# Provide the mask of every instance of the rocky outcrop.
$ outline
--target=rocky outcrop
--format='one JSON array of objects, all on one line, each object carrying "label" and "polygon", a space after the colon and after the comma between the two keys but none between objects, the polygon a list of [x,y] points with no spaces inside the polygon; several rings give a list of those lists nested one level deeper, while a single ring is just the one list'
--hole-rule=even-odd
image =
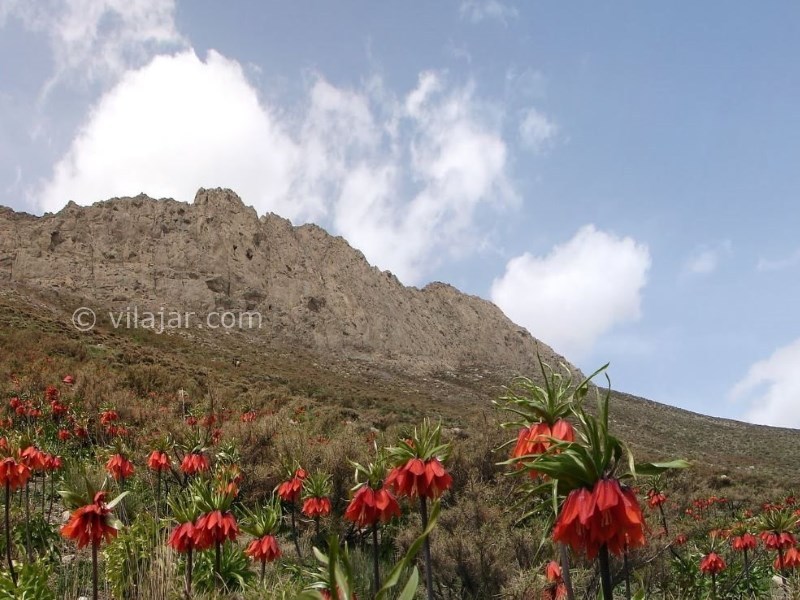
[{"label": "rocky outcrop", "polygon": [[[315,225],[294,226],[274,213],[261,217],[228,189],[199,190],[192,205],[167,199],[155,200],[144,195],[112,199],[83,208],[71,202],[58,213],[37,217],[0,208],[0,280],[81,295],[103,308],[121,310],[133,305],[146,310],[189,311],[205,314],[211,311],[259,311],[263,326],[251,335],[267,335],[279,340],[346,357],[394,360],[427,370],[445,370],[479,366],[483,368],[502,367],[504,371],[528,372],[532,367],[538,342],[525,330],[514,324],[491,302],[461,293],[449,285],[435,282],[422,289],[403,286],[393,274],[369,265],[362,253]],[[538,345],[546,361],[562,361],[546,345]]]}]

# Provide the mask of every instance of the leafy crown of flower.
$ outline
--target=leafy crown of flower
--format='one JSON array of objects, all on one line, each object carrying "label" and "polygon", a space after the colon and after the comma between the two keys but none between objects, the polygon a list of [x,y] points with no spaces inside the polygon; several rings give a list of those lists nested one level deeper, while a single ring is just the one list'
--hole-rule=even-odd
[{"label": "leafy crown of flower", "polygon": [[387,449],[389,462],[396,466],[401,465],[412,459],[419,459],[426,461],[436,458],[442,462],[446,462],[451,450],[451,444],[441,442],[441,423],[433,426],[427,417],[419,428],[415,427],[413,433],[409,438],[401,440],[398,445]]},{"label": "leafy crown of flower", "polygon": [[245,508],[243,512],[243,518],[241,528],[246,532],[257,538],[275,534],[280,524],[281,516],[281,506],[279,497],[273,495],[267,503],[263,506],[254,510]]},{"label": "leafy crown of flower", "polygon": [[320,471],[315,471],[306,478],[303,483],[303,498],[322,498],[327,497],[331,494],[332,488],[331,479],[330,475]]}]

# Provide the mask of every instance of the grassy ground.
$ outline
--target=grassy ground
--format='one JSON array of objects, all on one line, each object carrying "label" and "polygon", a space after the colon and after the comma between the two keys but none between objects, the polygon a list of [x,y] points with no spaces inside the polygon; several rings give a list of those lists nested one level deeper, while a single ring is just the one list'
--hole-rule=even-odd
[{"label": "grassy ground", "polygon": [[[449,466],[455,480],[433,542],[441,598],[488,598],[502,589],[505,598],[526,598],[533,584],[531,569],[538,569],[549,552],[538,545],[545,532],[542,522],[514,526],[523,509],[516,507],[517,487],[498,465],[507,455],[494,449],[516,434],[499,426],[503,418],[491,407],[511,375],[488,373],[476,368],[424,376],[405,373],[393,363],[315,355],[305,349],[275,346],[271,341],[236,333],[217,335],[196,331],[158,335],[144,330],[114,329],[103,322],[89,334],[75,331],[63,306],[78,306],[62,296],[20,289],[4,289],[0,291],[0,383],[4,399],[12,376],[22,377],[25,388],[42,390],[69,372],[77,378],[73,393],[81,397],[90,413],[114,406],[125,422],[133,425],[143,452],[151,440],[169,431],[179,438],[185,415],[226,411],[233,416],[224,426],[224,439],[235,440],[247,474],[242,493],[256,499],[268,495],[281,477],[280,460],[287,455],[331,473],[340,516],[353,477],[345,458],[366,462],[374,439],[393,443],[403,428],[428,416],[441,421],[455,449]],[[800,488],[796,466],[800,460],[800,432],[713,419],[615,392],[610,406],[614,432],[630,444],[637,458],[658,459],[687,458],[694,468],[669,479],[670,519],[676,519],[693,498],[724,494],[733,506],[755,506]],[[413,529],[398,527],[392,534],[398,549],[411,543]],[[237,415],[252,409],[262,415],[254,425],[242,425]],[[576,578],[592,578],[589,570],[576,572]],[[330,526],[345,528],[337,515]]]}]

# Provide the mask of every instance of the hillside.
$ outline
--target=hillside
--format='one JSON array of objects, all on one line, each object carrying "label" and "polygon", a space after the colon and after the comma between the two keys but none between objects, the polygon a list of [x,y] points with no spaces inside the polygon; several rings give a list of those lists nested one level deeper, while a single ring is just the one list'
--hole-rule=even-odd
[{"label": "hillside", "polygon": [[[176,465],[193,452],[212,457],[214,471],[196,476],[202,486],[223,485],[236,472],[235,516],[246,519],[245,507],[261,506],[297,464],[327,478],[331,514],[316,520],[299,515],[295,533],[293,504],[284,503],[276,535],[285,555],[257,586],[243,549],[248,537],[226,545],[250,583],[230,587],[238,593],[200,597],[230,598],[293,597],[310,582],[311,550],[333,532],[349,543],[356,566],[358,597],[369,597],[367,535],[344,518],[354,482],[352,462],[375,461],[375,450],[408,438],[425,416],[442,425],[443,440],[453,447],[445,466],[452,477],[431,542],[438,599],[537,598],[548,589],[542,567],[556,555],[547,518],[521,518],[534,506],[550,508],[550,496],[529,496],[531,477],[512,475],[505,461],[518,430],[501,427],[511,417],[492,406],[515,375],[537,376],[536,349],[549,364],[570,364],[504,317],[497,307],[442,284],[406,289],[393,276],[369,266],[359,252],[315,226],[294,227],[273,214],[260,219],[229,191],[200,191],[193,205],[142,197],[110,200],[85,209],[71,204],[59,213],[38,218],[0,209],[0,394],[4,432],[16,445],[31,435],[50,452],[65,456],[65,470],[51,476],[50,502],[59,502],[52,490],[82,484],[84,467],[103,479],[112,455],[125,454],[136,468],[132,478],[109,484],[132,492],[121,506],[135,519],[106,547],[101,565],[108,584],[101,597],[178,598],[184,566],[162,539],[174,524],[170,518],[152,519],[159,492],[145,460],[153,448],[165,447]],[[688,459],[692,467],[656,481],[642,477],[632,484],[644,509],[647,545],[630,552],[629,561],[642,589],[664,591],[664,597],[696,597],[706,584],[693,567],[712,530],[731,529],[747,510],[760,511],[764,502],[781,502],[799,488],[800,432],[702,416],[614,390],[610,401],[610,428],[641,460]],[[56,533],[63,520],[60,507],[45,519],[46,489],[32,485],[33,506],[41,506],[41,526],[54,540],[35,543],[35,555],[59,567],[38,567],[60,597],[74,598],[87,588],[86,557]],[[259,311],[265,315],[262,327],[167,327],[160,333],[146,327],[115,326],[114,320],[131,305],[142,311],[172,306],[206,316],[213,311]],[[404,499],[402,517],[381,527],[381,568],[385,574],[419,532],[419,513]],[[598,577],[594,563],[574,554],[571,568],[574,587],[585,598],[597,597]],[[190,478],[180,467],[163,474],[170,495],[186,495]],[[755,556],[757,584],[769,590],[771,556],[764,551]],[[82,306],[94,307],[98,323],[82,332],[75,327],[73,311]],[[207,567],[194,577],[200,589],[216,590],[209,551],[199,553]],[[662,513],[647,507],[648,493],[657,487],[669,495]],[[730,598],[738,597],[739,571],[733,568],[723,582]],[[19,492],[12,519],[20,532],[26,517]],[[671,534],[691,540],[686,547],[660,533],[668,521]],[[20,401],[39,412],[13,412]],[[26,545],[20,540],[14,550],[22,557]],[[61,401],[69,417],[55,414]],[[103,420],[113,412],[112,428]]]},{"label": "hillside", "polygon": [[[340,237],[333,237],[315,225],[293,227],[288,221],[272,214],[260,218],[230,190],[199,190],[193,204],[145,197],[113,199],[84,208],[71,203],[58,213],[35,217],[0,208],[0,279],[83,298],[104,309],[122,310],[135,305],[141,310],[191,311],[203,315],[213,311],[257,311],[262,315],[261,338],[280,339],[293,347],[399,364],[419,372],[482,367],[518,372],[529,370],[538,342],[525,330],[511,323],[495,305],[436,282],[421,290],[403,286],[391,273],[378,270]],[[549,362],[564,361],[543,344],[538,343],[539,350]]]},{"label": "hillside", "polygon": [[[0,279],[4,280],[0,309],[3,324],[36,330],[50,327],[81,344],[96,344],[99,335],[113,348],[134,339],[143,343],[137,351],[151,353],[150,361],[168,368],[180,387],[178,372],[193,380],[215,379],[221,387],[248,388],[265,379],[341,402],[382,402],[380,410],[433,414],[463,422],[485,412],[512,376],[538,372],[534,359],[537,349],[548,364],[570,363],[506,318],[495,305],[438,282],[419,289],[404,286],[391,274],[370,266],[361,253],[315,225],[296,227],[273,213],[260,218],[231,190],[199,190],[192,204],[146,197],[116,198],[84,208],[70,202],[60,213],[37,217],[0,207]],[[613,416],[618,430],[649,454],[682,454],[723,470],[751,475],[778,473],[800,460],[800,432],[756,426],[703,416],[616,392]],[[108,313],[129,310],[131,305],[143,310],[212,311],[258,311],[262,316],[261,327],[219,331],[177,328],[160,337],[141,329],[112,328]],[[83,304],[97,309],[100,330],[82,335],[69,324],[72,311]],[[190,364],[200,357],[205,369],[201,377]],[[228,368],[237,360],[242,368]]]}]

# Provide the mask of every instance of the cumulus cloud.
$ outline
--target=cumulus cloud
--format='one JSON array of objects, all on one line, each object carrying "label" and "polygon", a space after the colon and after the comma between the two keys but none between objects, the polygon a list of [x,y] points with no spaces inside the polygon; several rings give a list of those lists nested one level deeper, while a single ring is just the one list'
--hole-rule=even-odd
[{"label": "cumulus cloud", "polygon": [[177,30],[174,20],[175,0],[44,0],[33,2],[26,0],[4,0],[0,14],[0,26],[11,16],[17,18],[27,29],[46,35],[51,47],[55,70],[44,90],[45,95],[56,85],[66,79],[78,79],[85,83],[116,78],[129,68],[142,65],[157,52],[186,46],[186,42]]},{"label": "cumulus cloud", "polygon": [[518,10],[514,7],[503,3],[498,0],[466,0],[461,3],[459,11],[462,18],[468,19],[475,24],[485,20],[494,20],[506,25],[512,20],[519,16]]},{"label": "cumulus cloud", "polygon": [[509,260],[504,275],[494,280],[491,290],[491,298],[511,319],[560,352],[572,356],[586,354],[599,337],[618,324],[639,319],[641,311],[641,293],[645,285],[651,261],[648,247],[629,237],[622,238],[596,229],[593,225],[585,225],[566,243],[555,247],[545,256],[535,256],[527,253]]},{"label": "cumulus cloud", "polygon": [[718,267],[722,259],[732,251],[732,245],[730,241],[726,241],[712,246],[705,246],[700,248],[691,256],[686,261],[684,267],[685,272],[692,275],[707,275],[713,273]]},{"label": "cumulus cloud", "polygon": [[731,400],[745,402],[750,406],[742,417],[747,421],[761,424],[786,427],[800,427],[800,359],[800,338],[788,345],[777,349],[771,356],[752,365],[745,376],[734,386],[730,393]]},{"label": "cumulus cloud", "polygon": [[114,88],[103,97],[38,195],[40,206],[47,211],[57,211],[70,199],[86,204],[113,196],[132,195],[144,191],[160,196],[191,198],[198,187],[215,183],[211,179],[237,182],[241,193],[256,203],[270,204],[287,193],[288,175],[298,150],[261,107],[256,93],[247,83],[238,64],[212,51],[204,63],[191,51],[173,56],[159,56],[144,69],[128,72]]},{"label": "cumulus cloud", "polygon": [[70,199],[84,205],[107,197],[144,193],[190,200],[198,187],[228,186],[236,191],[262,214],[271,210],[296,221],[318,221],[343,235],[375,264],[393,271],[406,283],[416,283],[445,256],[460,251],[479,235],[475,215],[480,205],[494,206],[515,200],[506,172],[506,147],[497,124],[475,98],[472,85],[454,86],[436,72],[422,72],[415,88],[398,97],[375,78],[360,89],[337,88],[319,76],[309,85],[307,102],[294,112],[262,101],[237,62],[212,51],[204,62],[190,50],[170,56],[159,56],[140,69],[127,71],[115,86],[101,98],[51,175],[33,194],[42,210],[57,211]]},{"label": "cumulus cloud", "polygon": [[522,143],[527,147],[535,151],[541,151],[556,135],[558,131],[558,126],[545,115],[541,112],[534,108],[529,108],[524,113],[519,126],[519,132]]}]

